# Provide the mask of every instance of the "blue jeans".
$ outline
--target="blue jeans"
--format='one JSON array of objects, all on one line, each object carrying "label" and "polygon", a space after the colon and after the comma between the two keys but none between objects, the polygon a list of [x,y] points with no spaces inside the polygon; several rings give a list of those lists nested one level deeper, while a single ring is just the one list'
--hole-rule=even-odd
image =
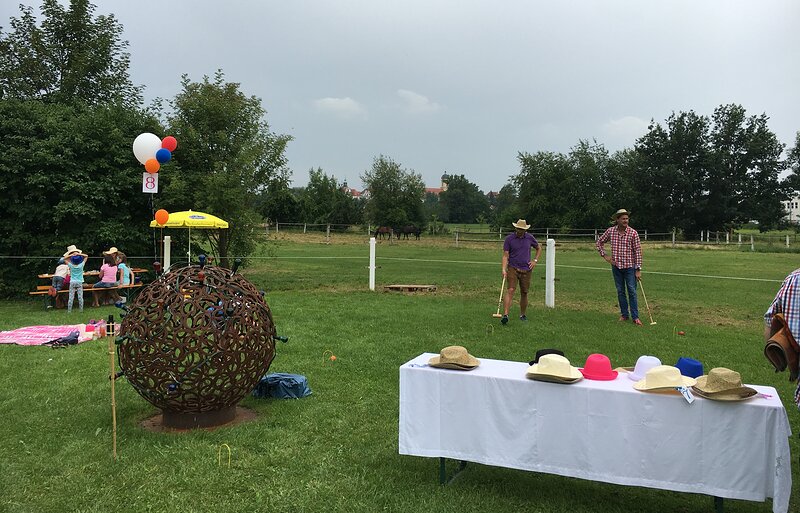
[{"label": "blue jeans", "polygon": [[[618,300],[622,317],[627,318],[631,317],[634,319],[639,319],[637,296],[637,285],[635,275],[635,268],[620,269],[612,265],[612,271],[618,295]],[[630,316],[629,313],[629,304],[630,306]],[[627,290],[627,298],[626,295],[626,288]]]}]

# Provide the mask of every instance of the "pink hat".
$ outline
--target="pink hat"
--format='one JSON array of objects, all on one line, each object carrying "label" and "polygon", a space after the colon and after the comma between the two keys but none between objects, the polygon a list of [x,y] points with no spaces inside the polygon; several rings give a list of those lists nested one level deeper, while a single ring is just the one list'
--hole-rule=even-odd
[{"label": "pink hat", "polygon": [[608,381],[616,379],[618,372],[613,370],[609,359],[606,355],[600,354],[590,354],[587,359],[584,368],[580,368],[579,370],[586,379]]}]

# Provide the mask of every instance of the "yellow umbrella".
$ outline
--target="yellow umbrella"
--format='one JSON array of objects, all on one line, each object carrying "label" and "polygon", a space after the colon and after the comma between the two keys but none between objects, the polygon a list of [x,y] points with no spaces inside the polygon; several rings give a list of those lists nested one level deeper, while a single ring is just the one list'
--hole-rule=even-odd
[{"label": "yellow umbrella", "polygon": [[[162,225],[158,224],[155,220],[151,221],[150,227],[155,228],[189,228],[189,241],[191,241],[191,229],[225,229],[229,228],[229,223],[213,215],[202,212],[189,210],[190,211],[174,212],[169,213],[169,218],[166,224]],[[191,244],[189,244],[189,261],[191,261]]]}]

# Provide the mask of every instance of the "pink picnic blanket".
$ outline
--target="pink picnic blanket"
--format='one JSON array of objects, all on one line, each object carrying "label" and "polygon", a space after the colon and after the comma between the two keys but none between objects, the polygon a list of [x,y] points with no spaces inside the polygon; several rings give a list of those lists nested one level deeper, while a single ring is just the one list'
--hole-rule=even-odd
[{"label": "pink picnic blanket", "polygon": [[77,325],[66,325],[52,326],[46,325],[25,327],[14,330],[0,332],[0,344],[15,344],[28,346],[33,345],[41,345],[52,340],[67,336],[72,332],[77,331],[80,333],[79,343],[93,338],[91,333],[87,335],[83,329],[84,325],[79,324]]}]

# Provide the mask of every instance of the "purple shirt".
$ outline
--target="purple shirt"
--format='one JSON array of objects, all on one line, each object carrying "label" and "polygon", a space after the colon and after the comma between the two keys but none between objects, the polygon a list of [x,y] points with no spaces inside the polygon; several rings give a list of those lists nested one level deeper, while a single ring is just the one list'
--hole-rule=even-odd
[{"label": "purple shirt", "polygon": [[509,252],[509,256],[508,265],[517,269],[525,271],[530,270],[529,263],[531,260],[531,248],[539,248],[538,242],[531,234],[526,232],[523,237],[517,237],[516,232],[506,237],[504,243],[503,250]]}]

